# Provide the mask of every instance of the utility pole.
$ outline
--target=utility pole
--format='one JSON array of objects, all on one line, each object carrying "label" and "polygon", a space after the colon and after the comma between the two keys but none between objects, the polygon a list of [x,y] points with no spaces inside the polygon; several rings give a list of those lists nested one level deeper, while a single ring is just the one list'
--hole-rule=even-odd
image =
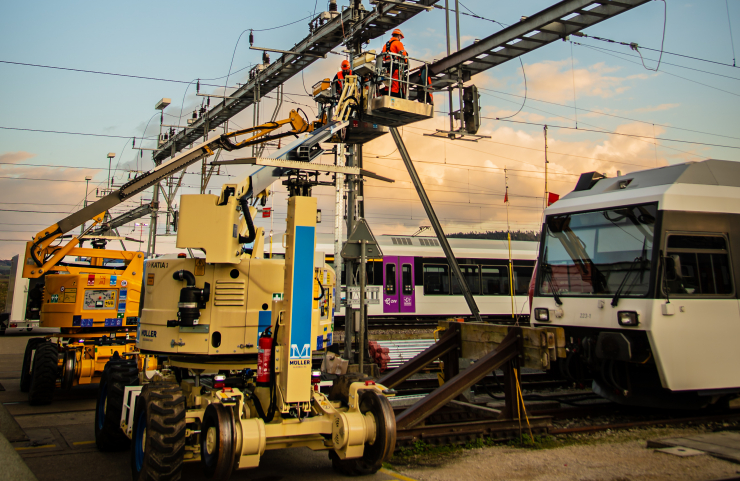
[{"label": "utility pole", "polygon": [[[450,36],[449,8],[449,0],[445,0],[445,16],[446,36],[447,56],[449,57],[451,53]],[[452,131],[454,130],[453,113],[453,102],[452,89],[450,86],[448,89],[449,113],[448,111],[449,119],[449,130]]]},{"label": "utility pole", "polygon": [[548,128],[547,125],[544,125],[544,144],[545,150],[544,148],[545,160],[545,177],[544,200],[544,209],[548,206],[549,202],[548,187],[548,164],[549,162],[547,158],[548,149],[547,140],[547,132]]},{"label": "utility pole", "polygon": [[[341,279],[343,263],[341,254],[343,235],[342,216],[344,209],[345,176],[341,173],[337,173],[335,179],[335,209],[334,242],[334,267],[336,274],[339,278],[336,283],[341,286]],[[345,144],[338,142],[335,157],[335,165],[340,166],[345,166]],[[341,305],[341,291],[339,295],[335,296],[335,312],[339,312]]]},{"label": "utility pole", "polygon": [[[92,178],[91,176],[87,176],[85,177],[86,185],[86,192],[85,197],[83,203],[83,207],[87,207],[88,195],[88,190],[89,182]],[[80,235],[83,235],[85,228],[85,226],[86,222],[83,222],[81,226]]]}]

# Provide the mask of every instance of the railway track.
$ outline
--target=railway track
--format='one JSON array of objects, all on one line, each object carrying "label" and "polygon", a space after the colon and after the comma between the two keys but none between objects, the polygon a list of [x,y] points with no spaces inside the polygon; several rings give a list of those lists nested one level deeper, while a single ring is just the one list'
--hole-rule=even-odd
[{"label": "railway track", "polygon": [[[740,410],[714,408],[710,407],[697,411],[671,411],[663,409],[651,409],[623,406],[598,398],[585,399],[585,393],[538,394],[536,401],[527,401],[527,415],[534,435],[569,435],[639,428],[654,426],[693,425],[717,423],[740,423]],[[397,450],[420,441],[430,445],[465,444],[480,438],[491,438],[496,440],[518,439],[521,430],[528,434],[528,430],[525,419],[520,427],[519,420],[499,420],[494,417],[484,417],[463,408],[448,405],[430,416],[423,425],[399,430],[397,434]],[[481,406],[497,406],[497,400],[478,396],[474,404]],[[401,405],[393,407],[398,416],[406,407]]]}]

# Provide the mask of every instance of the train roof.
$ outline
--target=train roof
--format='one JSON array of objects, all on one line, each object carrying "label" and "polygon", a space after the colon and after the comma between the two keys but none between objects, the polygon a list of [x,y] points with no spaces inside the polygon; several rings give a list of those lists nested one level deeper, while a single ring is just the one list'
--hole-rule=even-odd
[{"label": "train roof", "polygon": [[[445,257],[444,253],[436,237],[424,236],[378,235],[376,239],[384,255],[389,256]],[[449,243],[458,258],[508,258],[508,244],[506,240],[448,238]],[[539,243],[535,241],[511,241],[512,258],[523,260],[535,260]],[[317,240],[317,250],[322,250],[328,255],[333,255],[333,236],[320,234]]]},{"label": "train roof", "polygon": [[600,178],[592,173],[582,174],[574,190],[546,209],[546,215],[591,210],[617,206],[656,202],[661,210],[728,213],[740,213],[740,162],[712,159],[698,162],[690,162],[634,172],[611,178]]}]

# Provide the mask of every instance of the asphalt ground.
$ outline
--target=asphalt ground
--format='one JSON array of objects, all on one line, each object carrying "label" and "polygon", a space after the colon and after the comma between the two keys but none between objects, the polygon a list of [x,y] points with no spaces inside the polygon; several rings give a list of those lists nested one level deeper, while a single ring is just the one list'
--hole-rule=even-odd
[{"label": "asphalt ground", "polygon": [[[8,332],[6,336],[0,337],[0,382],[5,390],[0,392],[0,401],[15,419],[27,436],[28,440],[11,442],[13,446],[40,481],[51,481],[75,479],[104,479],[108,481],[119,481],[130,480],[129,452],[111,453],[102,453],[97,450],[94,439],[95,400],[97,393],[97,384],[56,391],[53,403],[47,406],[30,406],[27,401],[27,394],[20,392],[19,381],[23,354],[28,338],[42,334],[35,332]],[[322,480],[344,480],[348,478],[334,472],[326,451],[314,452],[306,448],[266,451],[258,468],[237,471],[232,475],[231,480],[273,481]],[[198,463],[184,465],[183,480],[206,480]],[[374,475],[361,478],[365,480],[410,480],[405,476],[384,469]]]}]

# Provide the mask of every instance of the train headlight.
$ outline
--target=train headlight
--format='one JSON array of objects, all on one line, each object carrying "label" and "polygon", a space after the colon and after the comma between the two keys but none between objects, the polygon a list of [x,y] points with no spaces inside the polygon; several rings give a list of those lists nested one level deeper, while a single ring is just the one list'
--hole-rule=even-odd
[{"label": "train headlight", "polygon": [[639,317],[637,312],[633,311],[618,311],[618,321],[620,325],[625,326],[637,326],[639,323]]},{"label": "train headlight", "polygon": [[535,308],[534,313],[534,317],[536,321],[541,322],[549,322],[549,310],[546,308]]}]

